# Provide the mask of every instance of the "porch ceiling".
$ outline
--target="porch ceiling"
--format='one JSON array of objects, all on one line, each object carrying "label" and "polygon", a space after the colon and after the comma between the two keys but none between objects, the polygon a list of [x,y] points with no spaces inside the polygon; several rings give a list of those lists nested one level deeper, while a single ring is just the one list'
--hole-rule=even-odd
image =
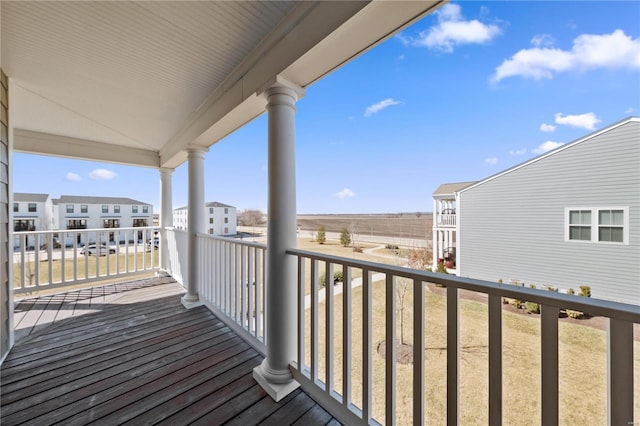
[{"label": "porch ceiling", "polygon": [[155,167],[175,167],[186,159],[185,148],[191,144],[209,146],[264,111],[264,100],[256,94],[278,76],[304,87],[444,2],[440,1],[410,2],[334,2],[254,1],[232,2],[207,1],[187,2],[175,1],[59,2],[3,1],[1,8],[1,47],[0,64],[10,79],[11,120],[14,130],[14,150],[19,151],[126,163]]}]

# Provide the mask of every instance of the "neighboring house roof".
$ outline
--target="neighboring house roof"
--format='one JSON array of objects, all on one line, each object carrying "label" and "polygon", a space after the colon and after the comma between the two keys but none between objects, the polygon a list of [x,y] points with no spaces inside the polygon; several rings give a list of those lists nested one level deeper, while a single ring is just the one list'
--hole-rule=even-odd
[{"label": "neighboring house roof", "polygon": [[436,196],[437,195],[452,195],[455,193],[478,182],[476,181],[468,181],[470,182],[448,183],[442,184],[434,191],[432,195]]},{"label": "neighboring house roof", "polygon": [[45,202],[49,198],[49,194],[27,193],[14,193],[13,196],[15,202]]},{"label": "neighboring house roof", "polygon": [[[232,208],[236,208],[233,206],[229,205],[218,202],[206,202],[205,205],[205,207],[219,207]],[[188,209],[188,206],[183,206],[181,207],[175,208],[174,211],[179,210],[183,210]]]},{"label": "neighboring house roof", "polygon": [[133,205],[147,205],[150,203],[147,203],[123,197],[109,197],[87,196],[80,196],[62,195],[59,199],[55,200],[59,203],[82,204],[110,204]]},{"label": "neighboring house roof", "polygon": [[582,143],[590,140],[600,135],[619,127],[632,122],[640,122],[640,117],[628,117],[609,126],[591,133],[579,139],[560,146],[559,147],[519,164],[505,170],[497,173],[462,189],[458,190],[462,192],[466,191],[477,186],[493,180],[499,177],[512,172],[528,165],[536,162]]}]

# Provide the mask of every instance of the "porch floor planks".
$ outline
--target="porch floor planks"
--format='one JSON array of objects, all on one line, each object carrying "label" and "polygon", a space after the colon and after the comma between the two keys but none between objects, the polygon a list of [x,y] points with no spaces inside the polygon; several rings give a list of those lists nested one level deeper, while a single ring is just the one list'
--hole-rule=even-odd
[{"label": "porch floor planks", "polygon": [[184,289],[170,279],[140,283],[116,283],[97,291],[85,290],[17,302],[34,310],[30,333],[14,346],[2,366],[0,396],[0,424],[9,425],[24,423],[45,425],[61,422],[67,425],[83,425],[93,422],[101,424],[223,424],[299,424],[312,425],[339,424],[333,417],[301,390],[297,390],[276,404],[253,379],[252,370],[262,362],[263,357],[237,336],[204,307],[185,310],[179,301]]}]

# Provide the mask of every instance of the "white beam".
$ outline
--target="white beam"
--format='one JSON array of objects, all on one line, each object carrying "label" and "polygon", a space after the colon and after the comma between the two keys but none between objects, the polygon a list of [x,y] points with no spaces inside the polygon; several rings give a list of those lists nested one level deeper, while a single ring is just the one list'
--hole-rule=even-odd
[{"label": "white beam", "polygon": [[81,139],[20,129],[14,129],[14,151],[34,154],[55,156],[85,160],[107,162],[147,167],[159,167],[160,159],[158,152],[154,151],[128,147],[100,142],[85,139]]}]

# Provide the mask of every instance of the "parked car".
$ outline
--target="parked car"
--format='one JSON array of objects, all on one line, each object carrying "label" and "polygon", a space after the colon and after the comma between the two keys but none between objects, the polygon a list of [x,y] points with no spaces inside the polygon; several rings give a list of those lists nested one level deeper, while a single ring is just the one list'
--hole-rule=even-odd
[{"label": "parked car", "polygon": [[115,248],[111,247],[107,247],[107,245],[103,243],[98,246],[95,244],[90,244],[84,247],[81,251],[82,255],[88,254],[89,255],[99,255],[101,256],[104,255],[117,253],[116,252]]},{"label": "parked car", "polygon": [[150,251],[159,249],[159,239],[155,239],[153,240],[149,240],[147,243],[146,251],[150,252]]}]

